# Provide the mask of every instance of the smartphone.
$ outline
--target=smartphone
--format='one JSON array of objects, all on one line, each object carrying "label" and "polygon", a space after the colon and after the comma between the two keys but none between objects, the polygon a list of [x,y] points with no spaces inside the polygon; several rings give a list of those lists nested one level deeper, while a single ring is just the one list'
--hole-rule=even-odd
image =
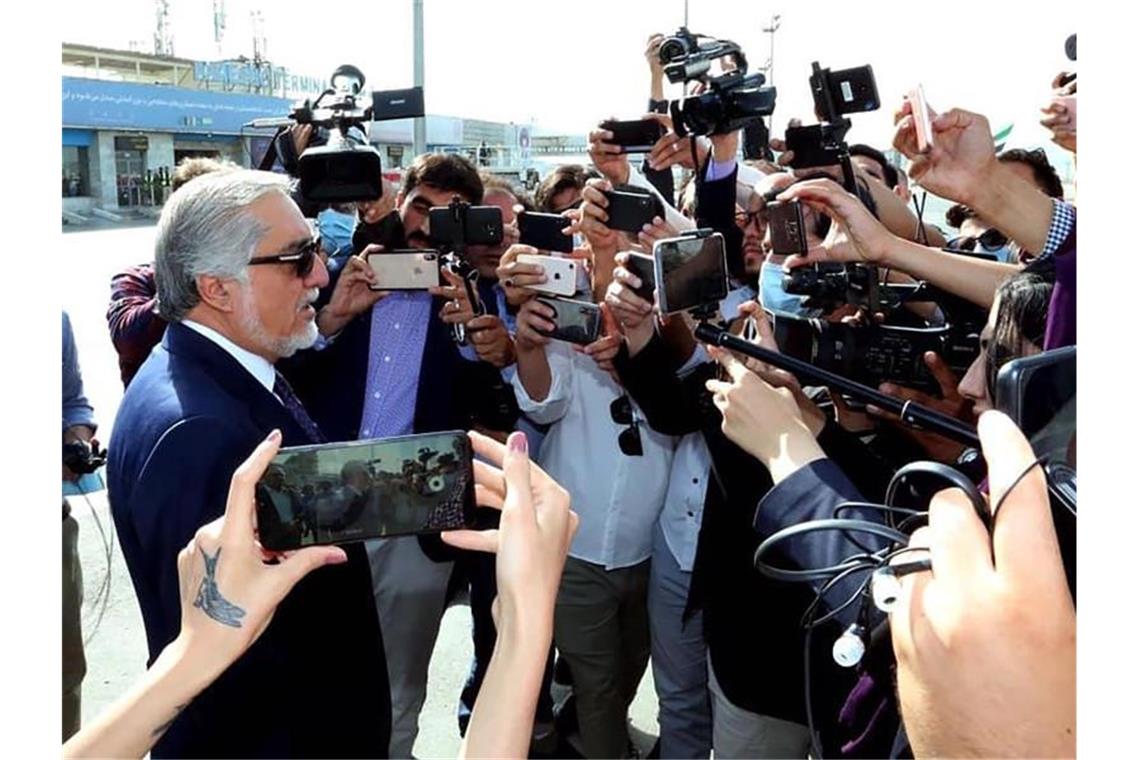
[{"label": "smartphone", "polygon": [[315,545],[344,544],[392,536],[435,533],[472,526],[476,507],[472,450],[467,435],[460,430],[381,439],[283,448],[272,461],[255,489],[259,539],[265,549],[284,551]]},{"label": "smartphone", "polygon": [[598,305],[589,302],[558,298],[537,298],[539,302],[555,311],[555,315],[552,320],[556,326],[555,330],[543,334],[550,338],[582,345],[588,345],[598,339],[602,323],[601,310]]},{"label": "smartphone", "polygon": [[932,129],[930,115],[921,83],[907,93],[907,99],[911,104],[915,125],[917,148],[920,153],[927,153],[932,143]]},{"label": "smartphone", "polygon": [[372,253],[366,258],[376,277],[377,283],[369,287],[374,290],[423,290],[441,285],[440,268],[440,257],[437,250],[397,250],[390,252]]},{"label": "smartphone", "polygon": [[770,202],[767,206],[771,239],[772,253],[778,255],[806,254],[807,249],[806,231],[801,201],[796,200],[786,202]]},{"label": "smartphone", "polygon": [[642,283],[641,287],[632,290],[637,296],[650,303],[655,303],[655,290],[656,284],[655,261],[653,256],[630,251],[625,268],[640,279]]},{"label": "smartphone", "polygon": [[530,212],[523,211],[517,215],[520,243],[534,247],[540,250],[570,253],[573,249],[574,242],[572,237],[562,234],[563,230],[572,223],[568,217],[557,214]]},{"label": "smartphone", "polygon": [[996,407],[1012,419],[1030,442],[1038,455],[1048,455],[1052,461],[1064,462],[1075,468],[1075,449],[1069,452],[1076,433],[1076,346],[1070,346],[1008,361],[997,374],[995,392]]},{"label": "smartphone", "polygon": [[878,110],[881,104],[873,71],[870,65],[829,72],[827,85],[830,90],[832,102],[838,107],[838,115]]},{"label": "smartphone", "polygon": [[624,186],[604,193],[609,204],[606,210],[608,217],[606,224],[609,228],[635,233],[640,232],[645,224],[650,224],[655,216],[664,217],[664,210],[661,200],[650,191],[639,188]]},{"label": "smartphone", "polygon": [[1012,419],[1029,441],[1036,456],[1043,457],[1053,521],[1071,594],[1076,598],[1076,523],[1077,497],[1076,457],[1076,346],[1069,346],[1009,361],[998,372],[994,390],[995,406]]},{"label": "smartphone", "polygon": [[528,286],[529,290],[552,295],[572,296],[577,292],[578,266],[576,260],[570,259],[539,255],[520,254],[517,259],[521,263],[538,265],[544,268],[547,280],[545,283]]},{"label": "smartphone", "polygon": [[786,150],[793,152],[793,159],[790,164],[792,168],[801,169],[822,166],[830,166],[839,163],[837,150],[824,145],[822,126],[817,124],[808,126],[788,127],[785,133],[785,142]]},{"label": "smartphone", "polygon": [[660,122],[654,119],[629,120],[628,121],[614,120],[608,120],[601,123],[600,127],[613,133],[613,137],[608,142],[622,147],[624,153],[647,153],[666,132]]},{"label": "smartphone", "polygon": [[463,204],[459,207],[464,210],[459,219],[453,211],[454,206],[430,207],[429,214],[430,237],[435,244],[452,248],[458,245],[496,245],[502,242],[503,234],[502,211],[496,206],[475,206]]},{"label": "smartphone", "polygon": [[656,241],[653,249],[658,305],[664,315],[700,308],[716,308],[728,292],[728,275],[723,235],[707,229],[702,229],[681,237]]}]

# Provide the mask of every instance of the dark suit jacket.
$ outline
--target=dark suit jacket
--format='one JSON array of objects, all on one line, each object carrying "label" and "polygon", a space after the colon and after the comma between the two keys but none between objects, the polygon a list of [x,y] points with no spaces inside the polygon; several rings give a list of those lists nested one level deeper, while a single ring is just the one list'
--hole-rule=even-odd
[{"label": "dark suit jacket", "polygon": [[[738,706],[756,713],[806,724],[803,669],[804,633],[799,620],[814,596],[806,586],[776,582],[759,575],[751,561],[760,540],[750,527],[757,502],[772,486],[771,476],[761,464],[725,437],[720,428],[721,417],[703,384],[716,373],[716,362],[700,365],[682,380],[676,377],[676,366],[664,341],[657,336],[632,360],[624,349],[614,362],[623,384],[644,412],[651,428],[672,435],[701,432],[711,454],[712,464],[691,584],[689,606],[703,611],[704,631],[714,672],[727,697]],[[836,704],[847,683],[831,683],[831,674],[820,673],[813,680],[813,695],[819,715],[827,711],[820,706]],[[824,629],[811,638],[816,657],[829,656],[831,640]]]},{"label": "dark suit jacket", "polygon": [[[162,342],[133,379],[120,406],[109,448],[108,483],[112,514],[143,615],[151,663],[179,631],[181,611],[176,558],[200,526],[222,515],[233,471],[274,427],[281,430],[285,447],[312,443],[279,401],[225,351],[185,325],[170,324]],[[362,546],[349,546],[347,564],[319,569],[300,582],[283,602],[259,641],[185,710],[151,752],[154,757],[303,757],[386,756],[390,731],[390,698],[382,641],[372,593],[370,567]],[[302,720],[284,696],[291,693],[304,704]]]}]

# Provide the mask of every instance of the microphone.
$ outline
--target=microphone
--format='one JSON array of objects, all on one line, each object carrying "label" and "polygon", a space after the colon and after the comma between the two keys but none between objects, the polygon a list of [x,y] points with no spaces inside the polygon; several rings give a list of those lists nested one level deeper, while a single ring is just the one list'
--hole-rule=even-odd
[{"label": "microphone", "polygon": [[274,129],[291,126],[296,123],[293,119],[286,117],[277,117],[273,118],[269,118],[255,119],[242,125],[247,128],[272,128]]}]

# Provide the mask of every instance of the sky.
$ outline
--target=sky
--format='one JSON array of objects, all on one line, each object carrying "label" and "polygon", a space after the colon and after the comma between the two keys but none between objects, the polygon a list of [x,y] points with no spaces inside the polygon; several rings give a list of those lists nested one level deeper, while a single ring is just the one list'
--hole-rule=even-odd
[{"label": "sky", "polygon": [[[849,141],[889,147],[893,112],[905,91],[921,82],[931,106],[940,111],[956,105],[987,115],[994,130],[1013,122],[1010,147],[1046,143],[1048,134],[1037,125],[1037,109],[1047,101],[1051,79],[1059,70],[1074,68],[1063,55],[1063,39],[1074,30],[1069,6],[1004,2],[740,2],[736,0],[694,0],[689,3],[689,27],[696,32],[734,40],[744,48],[752,72],[767,64],[771,38],[762,31],[774,13],[782,17],[774,39],[777,135],[791,116],[814,122],[808,80],[813,59],[833,69],[872,64],[883,106],[878,112],[854,115]],[[648,73],[643,54],[646,38],[655,31],[670,33],[684,21],[685,0],[580,0],[573,2],[510,0],[425,0],[425,96],[428,113],[534,124],[539,133],[583,133],[603,117],[636,118],[648,94]],[[327,4],[337,11],[315,16],[320,5],[247,0],[227,0],[222,57],[252,56],[251,10],[262,11],[270,61],[295,73],[326,77],[340,63],[354,63],[366,73],[369,86],[380,90],[412,85],[412,0]],[[61,41],[127,49],[133,39],[145,51],[153,50],[154,0],[104,0],[73,5],[57,22]],[[200,61],[220,58],[213,36],[213,0],[169,0],[175,55]],[[679,86],[667,85],[667,96],[675,97]]]}]

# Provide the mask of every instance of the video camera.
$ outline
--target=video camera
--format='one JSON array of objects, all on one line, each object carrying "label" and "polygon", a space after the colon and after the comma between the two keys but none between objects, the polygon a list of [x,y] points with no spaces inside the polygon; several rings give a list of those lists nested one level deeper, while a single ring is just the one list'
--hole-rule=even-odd
[{"label": "video camera", "polygon": [[[746,76],[747,60],[740,47],[734,42],[694,34],[682,26],[677,33],[663,41],[658,52],[659,59],[664,65],[664,71],[670,82],[676,83],[697,80],[706,84],[709,90],[701,94],[670,101],[670,112],[676,133],[680,136],[727,134],[772,114],[775,105],[776,91],[775,87],[764,87],[766,80],[762,72]],[[709,72],[714,61],[727,57],[732,60],[731,70],[719,76],[711,76]]]},{"label": "video camera", "polygon": [[306,200],[315,203],[332,203],[376,200],[383,192],[381,155],[368,141],[365,126],[368,122],[420,117],[424,116],[422,88],[394,91],[375,91],[369,96],[362,94],[366,76],[357,68],[347,64],[338,67],[331,76],[330,86],[313,101],[306,100],[294,107],[286,119],[259,119],[248,122],[247,127],[287,127],[296,124],[312,124],[315,128],[307,147],[298,159],[298,172],[301,193]]}]

